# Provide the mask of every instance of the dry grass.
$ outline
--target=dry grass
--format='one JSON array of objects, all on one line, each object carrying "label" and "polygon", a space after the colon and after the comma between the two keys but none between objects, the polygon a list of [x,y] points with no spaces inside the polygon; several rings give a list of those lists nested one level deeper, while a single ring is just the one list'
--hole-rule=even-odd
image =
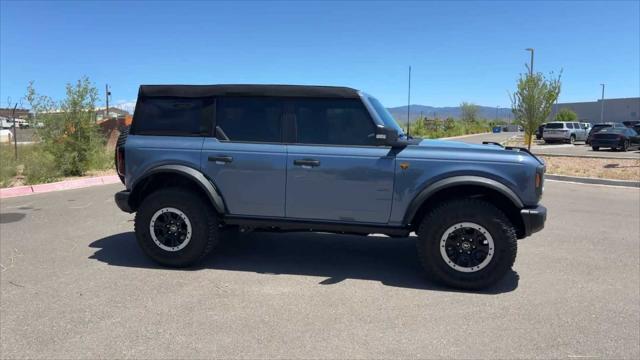
[{"label": "dry grass", "polygon": [[549,156],[544,156],[538,155],[545,160],[547,168],[547,173],[560,175],[601,178],[608,179],[640,181],[640,159],[609,159],[587,158]]}]

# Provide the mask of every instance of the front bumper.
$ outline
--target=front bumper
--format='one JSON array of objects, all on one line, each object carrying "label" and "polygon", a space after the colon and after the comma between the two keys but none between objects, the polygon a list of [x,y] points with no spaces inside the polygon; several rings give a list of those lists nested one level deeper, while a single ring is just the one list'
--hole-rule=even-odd
[{"label": "front bumper", "polygon": [[546,207],[540,205],[533,208],[526,208],[521,210],[521,214],[524,225],[524,237],[528,236],[543,229],[546,219],[547,215],[547,211]]},{"label": "front bumper", "polygon": [[598,147],[609,147],[614,148],[621,147],[623,144],[617,139],[610,139],[612,140],[606,139],[591,139],[591,146]]},{"label": "front bumper", "polygon": [[117,206],[123,211],[129,213],[133,213],[134,211],[131,206],[129,201],[130,197],[130,191],[120,191],[115,194],[115,201]]}]

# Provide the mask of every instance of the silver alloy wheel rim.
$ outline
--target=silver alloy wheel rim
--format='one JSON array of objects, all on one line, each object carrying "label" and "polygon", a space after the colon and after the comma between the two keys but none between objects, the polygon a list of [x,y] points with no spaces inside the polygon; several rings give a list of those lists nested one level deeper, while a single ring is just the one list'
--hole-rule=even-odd
[{"label": "silver alloy wheel rim", "polygon": [[[441,238],[440,245],[440,251],[442,258],[447,265],[457,271],[468,273],[480,271],[486,267],[491,261],[495,252],[495,248],[493,239],[490,233],[482,226],[478,224],[470,222],[461,222],[449,227],[444,233]],[[447,249],[446,244],[449,237],[455,231],[462,229],[472,229],[480,233],[484,237],[487,242],[486,246],[488,250],[486,256],[482,262],[474,266],[467,267],[456,264],[447,253]]]},{"label": "silver alloy wheel rim", "polygon": [[[188,218],[181,210],[170,207],[159,209],[151,218],[149,230],[152,239],[157,246],[166,251],[173,252],[179,251],[186,247],[190,241],[192,236],[192,227],[190,222]],[[171,213],[176,215],[183,221],[186,226],[185,232],[185,237],[182,242],[174,246],[168,246],[162,243],[158,237],[155,226],[157,221],[160,216],[167,213]]]}]

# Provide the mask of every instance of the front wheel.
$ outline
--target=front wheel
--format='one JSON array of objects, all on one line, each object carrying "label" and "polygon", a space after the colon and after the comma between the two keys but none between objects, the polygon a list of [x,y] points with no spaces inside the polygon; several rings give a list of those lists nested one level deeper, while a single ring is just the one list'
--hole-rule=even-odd
[{"label": "front wheel", "polygon": [[427,274],[436,281],[452,287],[467,289],[480,289],[495,284],[509,272],[515,261],[517,250],[517,242],[515,228],[501,211],[489,202],[476,199],[459,199],[443,204],[426,215],[419,227],[417,244],[420,260]]},{"label": "front wheel", "polygon": [[569,140],[570,144],[575,144],[576,139],[575,135],[571,135]]},{"label": "front wheel", "polygon": [[144,199],[135,216],[135,230],[138,243],[146,255],[159,264],[171,267],[185,267],[193,265],[204,257],[218,243],[218,223],[213,209],[199,197],[191,191],[177,188],[170,188],[154,192]]}]

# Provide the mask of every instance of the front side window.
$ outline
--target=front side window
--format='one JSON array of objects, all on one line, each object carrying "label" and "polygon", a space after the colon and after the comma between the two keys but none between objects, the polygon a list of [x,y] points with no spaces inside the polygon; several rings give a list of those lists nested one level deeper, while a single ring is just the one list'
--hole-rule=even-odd
[{"label": "front side window", "polygon": [[200,136],[206,131],[203,127],[204,108],[213,101],[209,99],[201,98],[186,98],[159,97],[155,98],[141,98],[137,104],[134,117],[133,132],[140,135],[171,135],[194,136]]},{"label": "front side window", "polygon": [[281,142],[282,138],[281,123],[283,107],[282,101],[274,98],[260,97],[224,97],[218,99],[216,103],[216,126],[220,128],[225,134],[229,141],[250,142]]},{"label": "front side window", "polygon": [[292,101],[296,122],[296,135],[297,143],[337,145],[352,145],[371,146],[375,145],[375,125],[361,101],[356,99],[296,99]]}]

